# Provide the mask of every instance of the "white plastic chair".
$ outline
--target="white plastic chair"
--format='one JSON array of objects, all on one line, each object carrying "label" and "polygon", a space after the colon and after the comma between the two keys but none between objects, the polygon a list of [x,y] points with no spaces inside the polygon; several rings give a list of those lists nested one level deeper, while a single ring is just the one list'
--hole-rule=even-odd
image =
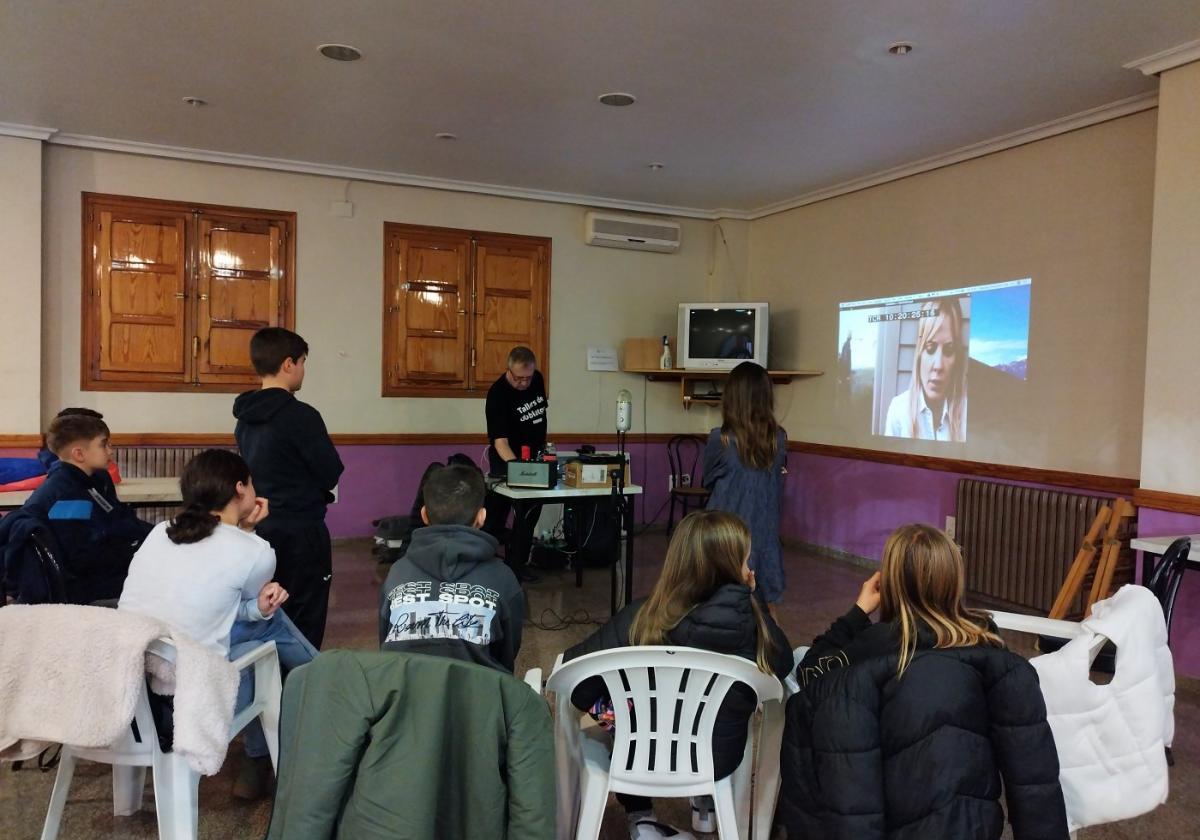
[{"label": "white plastic chair", "polygon": [[[41,840],[53,840],[57,837],[76,763],[80,759],[113,765],[113,810],[115,816],[130,816],[141,809],[147,768],[151,768],[159,838],[163,840],[195,840],[198,830],[198,788],[200,775],[175,753],[162,753],[151,711],[147,689],[143,687],[135,708],[135,719],[139,738],[135,738],[131,727],[120,741],[107,748],[97,749],[63,746]],[[275,643],[270,640],[232,663],[239,672],[252,667],[254,675],[254,700],[233,718],[229,736],[230,740],[254,718],[260,717],[273,767],[278,765],[278,732],[282,683]],[[165,637],[150,644],[148,651],[171,663],[175,663],[175,647]]]},{"label": "white plastic chair", "polygon": [[[594,840],[599,833],[609,792],[664,798],[712,795],[719,833],[726,840],[748,837],[753,809],[754,838],[768,837],[779,787],[779,752],[783,729],[783,685],[743,658],[690,648],[649,646],[619,648],[590,654],[563,664],[560,657],[546,685],[556,696],[556,756],[558,767],[558,836],[564,840],[573,834],[579,840]],[[735,681],[751,687],[762,706],[757,769],[753,767],[754,736],[749,731],[743,761],[730,777],[715,781],[711,740],[718,709]],[[614,706],[615,722],[611,756],[599,727],[581,727],[581,718],[570,702],[571,693],[583,680],[601,675]],[[756,798],[751,809],[751,770],[756,770]]]}]

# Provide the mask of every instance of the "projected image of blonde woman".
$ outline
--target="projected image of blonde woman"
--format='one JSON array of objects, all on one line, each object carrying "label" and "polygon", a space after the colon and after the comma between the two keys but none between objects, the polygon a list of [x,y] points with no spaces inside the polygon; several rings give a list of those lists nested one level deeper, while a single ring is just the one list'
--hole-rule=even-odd
[{"label": "projected image of blonde woman", "polygon": [[968,362],[968,350],[962,310],[958,297],[946,297],[926,301],[921,306],[910,386],[891,400],[886,415],[885,434],[889,436],[959,442],[966,441],[967,411],[966,377]]}]

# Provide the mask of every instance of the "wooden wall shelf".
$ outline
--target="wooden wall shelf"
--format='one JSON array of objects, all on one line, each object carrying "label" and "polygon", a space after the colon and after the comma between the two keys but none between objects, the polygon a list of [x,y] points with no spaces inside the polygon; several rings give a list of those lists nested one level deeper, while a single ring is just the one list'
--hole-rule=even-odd
[{"label": "wooden wall shelf", "polygon": [[[719,382],[729,377],[730,371],[705,370],[661,369],[626,369],[624,372],[644,376],[650,381],[679,382],[681,399],[684,409],[689,409],[693,404],[714,407],[720,406],[720,396],[710,395],[707,391],[697,394],[696,389],[697,383],[710,383]],[[819,370],[769,370],[768,374],[774,384],[789,384],[793,379],[820,376],[824,372]]]}]

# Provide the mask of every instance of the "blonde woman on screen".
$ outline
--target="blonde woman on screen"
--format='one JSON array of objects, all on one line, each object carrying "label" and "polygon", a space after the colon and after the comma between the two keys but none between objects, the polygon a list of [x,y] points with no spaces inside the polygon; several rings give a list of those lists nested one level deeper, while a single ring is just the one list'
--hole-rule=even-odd
[{"label": "blonde woman on screen", "polygon": [[966,378],[968,356],[963,326],[963,317],[958,297],[932,299],[922,305],[918,328],[915,359],[910,387],[892,399],[887,412],[884,433],[889,436],[961,442],[966,440],[967,411]]}]

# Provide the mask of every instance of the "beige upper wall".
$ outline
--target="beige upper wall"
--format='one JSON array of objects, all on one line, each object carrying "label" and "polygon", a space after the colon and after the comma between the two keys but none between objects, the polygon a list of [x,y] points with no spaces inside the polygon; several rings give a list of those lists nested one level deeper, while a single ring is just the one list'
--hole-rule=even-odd
[{"label": "beige upper wall", "polygon": [[[635,395],[635,432],[642,429],[644,380],[622,374],[586,372],[587,345],[620,345],[624,337],[673,334],[678,301],[708,298],[709,289],[724,290],[737,267],[745,273],[745,223],[726,223],[734,256],[712,247],[711,223],[684,220],[680,253],[660,255],[593,247],[583,244],[583,207],[357,182],[350,189],[354,218],[331,217],[329,202],[342,200],[346,182],[329,178],[49,146],[46,153],[46,257],[43,421],[65,404],[97,407],[116,431],[231,432],[231,395],[94,392],[80,391],[80,193],[89,191],[262,208],[297,212],[297,329],[313,348],[302,398],[318,407],[332,431],[347,433],[483,432],[483,399],[380,398],[382,263],[382,222],[389,221],[551,237],[553,241],[551,293],[551,433],[613,431],[616,390],[627,386]],[[683,413],[676,385],[648,385],[647,425],[652,432],[704,427],[704,412]],[[12,431],[35,431],[36,419],[26,426]]]},{"label": "beige upper wall", "polygon": [[[609,431],[615,390],[628,386],[635,394],[635,429],[640,429],[644,392],[650,431],[702,430],[720,421],[714,410],[681,411],[676,386],[583,370],[588,344],[619,344],[625,336],[674,333],[676,303],[690,299],[766,299],[772,304],[772,366],[819,367],[830,374],[779,387],[779,411],[793,439],[1132,477],[1140,472],[1156,114],[1150,111],[756,221],[683,222],[683,250],[673,257],[594,248],[582,244],[582,208],[377,184],[353,183],[354,219],[330,217],[329,202],[341,199],[346,182],[325,178],[47,146],[45,165],[45,269],[42,420],[65,404],[87,404],[104,411],[118,431],[217,432],[232,429],[229,395],[129,394],[79,391],[79,203],[82,190],[292,210],[298,213],[297,325],[314,349],[303,397],[319,407],[336,432],[473,432],[483,430],[482,401],[379,398],[381,235],[385,220],[553,237],[551,354],[552,432]],[[996,433],[972,411],[972,430],[967,444],[902,443],[848,427],[832,414],[839,301],[1022,277],[1033,276],[1029,383],[1023,398],[1005,407]]]},{"label": "beige upper wall", "polygon": [[1197,314],[1200,310],[1200,61],[1162,73],[1160,87],[1149,313],[1152,328],[1148,337],[1145,376],[1146,387],[1141,476],[1143,488],[1200,495],[1200,434],[1196,431],[1200,415],[1200,346],[1197,341]]},{"label": "beige upper wall", "polygon": [[38,140],[0,136],[0,196],[0,253],[5,254],[0,270],[0,380],[4,395],[0,402],[0,433],[26,433],[39,427],[41,379],[40,370],[41,347],[42,249],[42,143]]},{"label": "beige upper wall", "polygon": [[[1156,114],[1149,111],[755,221],[750,230],[751,294],[772,303],[772,365],[821,368],[828,374],[781,387],[776,401],[792,439],[1136,478],[1141,464],[1143,381],[1145,369]],[[984,423],[974,394],[966,444],[908,441],[872,436],[867,428],[849,427],[833,413],[839,302],[1006,280],[1032,276],[1028,383],[1021,394]],[[1200,189],[1192,189],[1192,219],[1200,218]]]}]

